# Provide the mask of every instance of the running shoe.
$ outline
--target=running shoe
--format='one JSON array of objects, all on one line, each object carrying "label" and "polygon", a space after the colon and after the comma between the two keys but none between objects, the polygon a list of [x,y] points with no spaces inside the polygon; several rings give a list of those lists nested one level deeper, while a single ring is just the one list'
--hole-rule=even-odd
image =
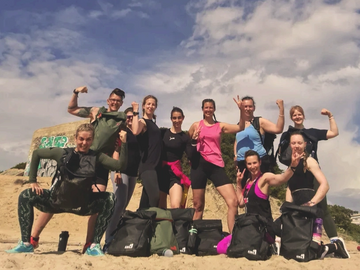
[{"label": "running shoe", "polygon": [[346,248],[344,240],[341,238],[337,238],[339,239],[335,240],[335,245],[336,243],[337,248],[335,252],[335,256],[337,257],[344,258],[350,258],[350,256]]},{"label": "running shoe", "polygon": [[[86,253],[87,255],[94,256],[104,256],[104,254],[102,250],[101,249],[100,244],[92,244],[91,246],[87,248]],[[94,247],[91,247],[92,246]]]},{"label": "running shoe", "polygon": [[30,238],[30,243],[33,247],[35,249],[39,247],[39,236],[36,241],[33,237],[32,235]]},{"label": "running shoe", "polygon": [[19,241],[17,246],[12,249],[8,250],[5,251],[8,253],[32,253],[34,252],[34,248],[30,243],[26,244],[22,241]]}]

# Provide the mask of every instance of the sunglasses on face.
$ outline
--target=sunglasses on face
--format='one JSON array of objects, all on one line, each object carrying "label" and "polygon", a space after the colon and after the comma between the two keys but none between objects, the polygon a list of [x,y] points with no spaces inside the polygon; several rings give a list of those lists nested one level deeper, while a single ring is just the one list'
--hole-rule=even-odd
[{"label": "sunglasses on face", "polygon": [[134,116],[129,116],[131,115],[127,116],[127,119],[132,119],[133,117]]}]

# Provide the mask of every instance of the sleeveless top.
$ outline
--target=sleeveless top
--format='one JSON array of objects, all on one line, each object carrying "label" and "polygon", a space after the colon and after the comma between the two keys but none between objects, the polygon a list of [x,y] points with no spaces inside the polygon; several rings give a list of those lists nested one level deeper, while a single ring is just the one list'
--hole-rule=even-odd
[{"label": "sleeveless top", "polygon": [[293,175],[289,180],[288,182],[288,186],[291,192],[292,192],[299,189],[314,189],[314,182],[313,184],[314,177],[312,173],[308,170],[307,171],[306,169],[304,173],[304,168],[303,160],[300,160],[299,164],[297,166]]},{"label": "sleeveless top", "polygon": [[[241,161],[245,159],[245,152],[249,150],[253,150],[257,152],[259,154],[260,158],[264,157],[266,155],[266,151],[264,147],[263,148],[262,140],[265,138],[260,138],[258,131],[256,130],[252,124],[249,125],[249,126],[242,131],[241,131],[236,134],[236,138],[237,146],[236,144],[237,156],[237,161]],[[264,135],[261,136],[264,137]]]},{"label": "sleeveless top", "polygon": [[151,120],[142,118],[146,124],[147,129],[146,132],[139,134],[137,138],[139,144],[140,152],[141,160],[140,158],[139,173],[141,173],[147,170],[152,170],[159,166],[161,166],[160,161],[161,161],[162,143],[161,132],[157,125]]},{"label": "sleeveless top", "polygon": [[250,188],[250,189],[246,190],[245,188],[243,195],[246,208],[246,213],[257,214],[258,214],[268,219],[272,220],[272,216],[270,204],[268,197],[265,199],[258,197],[255,192],[255,187],[257,186],[258,180],[261,176],[259,176],[253,183]]},{"label": "sleeveless top", "polygon": [[221,132],[220,123],[216,122],[215,124],[210,126],[206,126],[202,120],[198,123],[201,128],[197,145],[197,150],[205,160],[215,165],[220,167],[224,167],[224,162],[222,156],[220,145],[221,141]]},{"label": "sleeveless top", "polygon": [[128,128],[126,129],[127,133],[127,137],[126,141],[128,146],[128,158],[127,167],[125,171],[121,172],[127,175],[132,176],[137,176],[138,169],[140,161],[140,154],[139,145],[136,136],[132,133],[131,129]]}]

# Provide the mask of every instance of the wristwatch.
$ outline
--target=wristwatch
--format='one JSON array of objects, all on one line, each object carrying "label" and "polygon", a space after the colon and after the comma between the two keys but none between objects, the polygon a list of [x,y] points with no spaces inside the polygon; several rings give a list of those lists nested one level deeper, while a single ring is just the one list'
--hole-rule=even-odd
[{"label": "wristwatch", "polygon": [[139,112],[133,112],[133,116],[138,116],[139,114]]},{"label": "wristwatch", "polygon": [[77,93],[75,88],[73,91],[74,94],[78,96],[78,91]]}]

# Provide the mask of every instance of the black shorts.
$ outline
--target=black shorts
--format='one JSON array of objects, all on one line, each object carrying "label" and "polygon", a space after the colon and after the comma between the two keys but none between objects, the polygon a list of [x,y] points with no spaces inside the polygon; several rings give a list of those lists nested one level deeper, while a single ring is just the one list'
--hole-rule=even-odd
[{"label": "black shorts", "polygon": [[168,165],[166,165],[161,168],[161,170],[159,180],[159,190],[163,192],[169,194],[169,191],[175,183],[176,184],[181,185],[181,181],[174,173]]},{"label": "black shorts", "polygon": [[96,166],[96,178],[95,183],[98,184],[105,185],[103,186],[107,187],[109,176],[109,170],[103,167],[102,165],[98,164]]},{"label": "black shorts", "polygon": [[192,183],[191,185],[192,189],[205,189],[206,185],[208,179],[212,181],[215,187],[217,187],[222,186],[227,184],[231,184],[230,180],[226,174],[224,168],[213,164],[207,161],[201,156],[200,155],[199,163],[191,168],[190,178]]}]

